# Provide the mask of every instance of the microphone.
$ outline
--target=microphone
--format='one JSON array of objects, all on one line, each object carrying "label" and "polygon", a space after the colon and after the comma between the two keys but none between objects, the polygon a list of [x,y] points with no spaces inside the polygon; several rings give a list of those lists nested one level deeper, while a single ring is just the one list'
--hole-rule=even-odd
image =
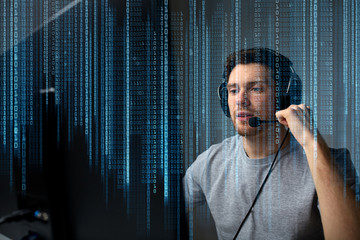
[{"label": "microphone", "polygon": [[257,117],[253,117],[249,119],[249,125],[252,127],[257,127],[261,125],[261,123],[274,123],[278,121],[274,120],[261,120],[261,119]]}]

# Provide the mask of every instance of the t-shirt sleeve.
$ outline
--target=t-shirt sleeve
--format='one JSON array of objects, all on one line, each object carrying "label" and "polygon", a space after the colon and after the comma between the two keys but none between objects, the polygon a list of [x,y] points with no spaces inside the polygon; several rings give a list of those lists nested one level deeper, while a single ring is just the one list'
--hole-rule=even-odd
[{"label": "t-shirt sleeve", "polygon": [[183,181],[185,200],[187,207],[191,208],[200,205],[204,204],[206,201],[204,193],[201,187],[200,178],[200,173],[199,169],[196,169],[194,164],[188,168],[188,169],[183,179]]},{"label": "t-shirt sleeve", "polygon": [[350,186],[353,190],[354,190],[356,182],[356,178],[358,178],[358,174],[355,168],[351,159],[350,153],[348,149],[342,148],[344,149],[332,149],[332,151],[335,161],[336,168],[337,168],[339,172],[343,177],[344,182],[346,183],[346,187]]},{"label": "t-shirt sleeve", "polygon": [[[340,149],[330,149],[333,157],[335,161],[334,162],[336,169],[341,175],[343,177],[343,181],[347,184],[345,184],[345,189],[347,193],[350,189],[348,188],[350,187],[352,191],[355,191],[356,185],[356,180],[359,176],[357,172],[351,159],[350,153],[348,149],[342,148]],[[319,210],[320,210],[319,205],[319,201],[317,205]]]}]

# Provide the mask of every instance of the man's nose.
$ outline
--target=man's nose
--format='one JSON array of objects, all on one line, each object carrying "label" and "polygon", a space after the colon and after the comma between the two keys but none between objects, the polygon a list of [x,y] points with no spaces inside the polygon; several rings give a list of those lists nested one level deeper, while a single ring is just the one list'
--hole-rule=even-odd
[{"label": "man's nose", "polygon": [[236,103],[237,105],[246,106],[250,105],[250,102],[248,98],[248,94],[247,91],[243,90],[240,90],[237,95],[236,98]]}]

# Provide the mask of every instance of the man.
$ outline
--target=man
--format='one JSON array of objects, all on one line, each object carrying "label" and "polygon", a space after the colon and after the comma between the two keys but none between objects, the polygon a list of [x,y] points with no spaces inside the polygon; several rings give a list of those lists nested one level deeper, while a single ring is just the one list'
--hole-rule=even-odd
[{"label": "man", "polygon": [[[225,114],[231,118],[238,135],[226,139],[221,143],[212,146],[198,157],[188,169],[185,176],[185,194],[189,211],[200,204],[207,203],[214,219],[219,239],[324,239],[360,239],[360,209],[357,205],[354,192],[356,172],[353,167],[347,149],[330,149],[319,133],[313,131],[309,107],[301,104],[301,81],[293,70],[291,60],[269,49],[253,48],[230,55],[227,60],[225,79],[219,90],[223,102],[222,106]],[[262,120],[273,121],[277,118],[277,123],[265,123],[257,127],[251,127],[248,120],[256,116]],[[287,134],[287,127],[292,134]],[[296,104],[290,105],[288,101]],[[282,106],[283,110],[278,110]]]}]

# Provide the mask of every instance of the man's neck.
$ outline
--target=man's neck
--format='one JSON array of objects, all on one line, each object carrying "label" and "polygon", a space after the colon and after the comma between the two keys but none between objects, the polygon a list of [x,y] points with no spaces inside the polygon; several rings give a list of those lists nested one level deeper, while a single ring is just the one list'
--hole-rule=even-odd
[{"label": "man's neck", "polygon": [[[280,134],[276,134],[275,127],[273,130],[273,134],[269,134],[269,132],[265,130],[257,135],[253,136],[243,136],[243,146],[245,151],[249,158],[254,159],[259,159],[264,158],[273,154],[278,150],[284,138],[286,133],[286,129],[282,126],[280,128]],[[290,133],[282,146],[282,149],[288,145],[290,141]]]}]

